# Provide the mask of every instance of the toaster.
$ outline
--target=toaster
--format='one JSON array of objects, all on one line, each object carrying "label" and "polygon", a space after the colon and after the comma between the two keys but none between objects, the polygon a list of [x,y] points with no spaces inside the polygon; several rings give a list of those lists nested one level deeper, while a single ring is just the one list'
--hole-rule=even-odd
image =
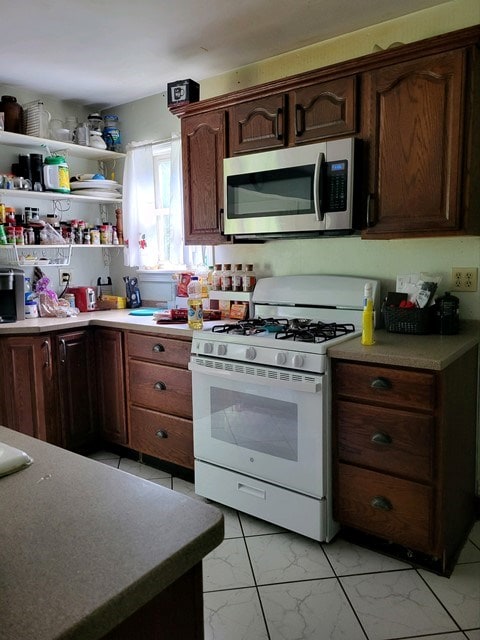
[{"label": "toaster", "polygon": [[94,287],[86,286],[79,286],[77,287],[69,287],[67,290],[68,293],[73,293],[75,297],[75,305],[79,310],[80,312],[95,311],[97,307],[96,302],[96,293]]}]

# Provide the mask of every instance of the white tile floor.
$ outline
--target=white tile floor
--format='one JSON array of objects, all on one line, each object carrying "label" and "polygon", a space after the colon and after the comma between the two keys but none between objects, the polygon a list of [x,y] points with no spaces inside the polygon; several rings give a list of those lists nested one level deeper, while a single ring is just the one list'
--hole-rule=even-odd
[{"label": "white tile floor", "polygon": [[[225,514],[225,541],[204,559],[205,640],[370,640],[408,639],[437,640],[480,640],[480,522],[477,522],[450,578],[445,578],[351,544],[339,538],[328,544],[321,544],[225,507],[220,507]],[[192,484],[149,466],[106,452],[99,452],[92,457],[102,462],[183,493],[195,496]]]}]

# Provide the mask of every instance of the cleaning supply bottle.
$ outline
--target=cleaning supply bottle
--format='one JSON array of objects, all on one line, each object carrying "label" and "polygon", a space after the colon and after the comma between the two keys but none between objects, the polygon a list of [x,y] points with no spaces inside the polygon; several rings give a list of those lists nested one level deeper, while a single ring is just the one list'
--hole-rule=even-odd
[{"label": "cleaning supply bottle", "polygon": [[188,313],[188,327],[193,330],[199,330],[203,328],[203,307],[201,285],[197,276],[192,276],[187,288],[188,300],[187,299]]},{"label": "cleaning supply bottle", "polygon": [[364,306],[362,318],[362,331],[361,344],[368,346],[375,344],[374,333],[374,312],[372,292],[372,283],[366,283],[364,289]]}]

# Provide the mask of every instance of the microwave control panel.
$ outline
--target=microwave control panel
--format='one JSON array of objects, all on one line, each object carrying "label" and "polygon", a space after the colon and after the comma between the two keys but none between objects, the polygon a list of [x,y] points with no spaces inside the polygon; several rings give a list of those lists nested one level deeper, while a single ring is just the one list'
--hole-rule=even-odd
[{"label": "microwave control panel", "polygon": [[325,178],[323,200],[323,208],[325,212],[345,211],[347,207],[347,191],[348,163],[347,159],[338,161],[326,162]]}]

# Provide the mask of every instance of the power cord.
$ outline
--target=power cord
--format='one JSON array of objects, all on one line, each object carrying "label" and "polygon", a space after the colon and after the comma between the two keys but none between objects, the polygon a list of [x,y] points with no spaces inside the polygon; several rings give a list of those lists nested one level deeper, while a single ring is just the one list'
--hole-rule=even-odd
[{"label": "power cord", "polygon": [[59,296],[59,298],[62,298],[69,286],[70,280],[70,275],[67,275],[66,280],[66,284],[63,290]]}]

